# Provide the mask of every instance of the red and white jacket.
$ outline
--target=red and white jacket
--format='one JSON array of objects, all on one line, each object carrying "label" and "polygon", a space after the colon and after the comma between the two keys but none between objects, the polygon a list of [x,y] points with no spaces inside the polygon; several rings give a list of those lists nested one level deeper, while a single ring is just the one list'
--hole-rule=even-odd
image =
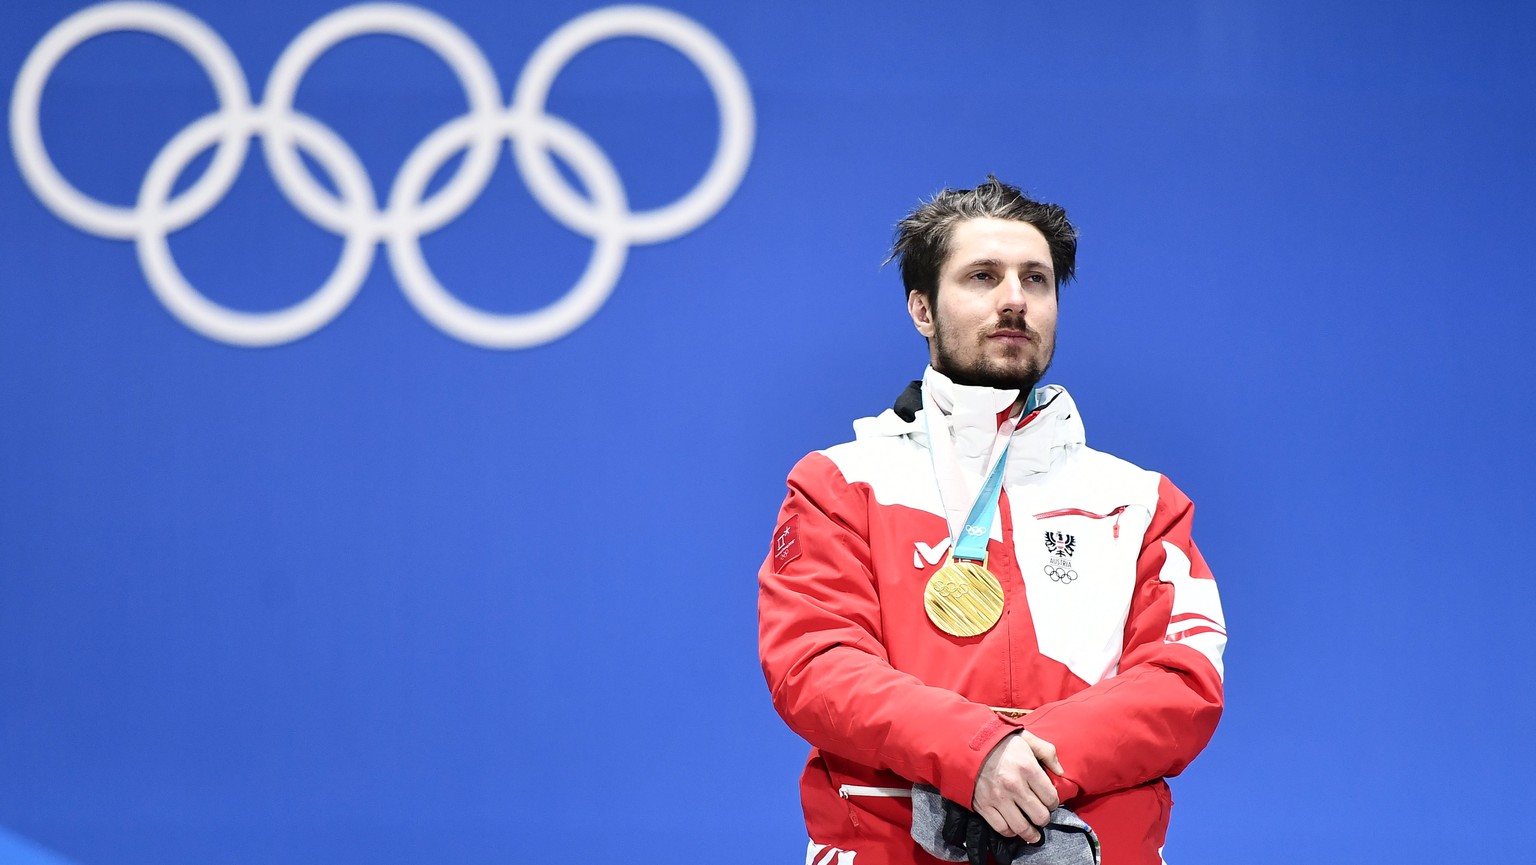
[{"label": "red and white jacket", "polygon": [[[981,763],[1006,734],[1021,726],[1056,746],[1065,775],[1054,779],[1063,804],[1075,810],[1101,837],[1104,865],[1159,863],[1171,802],[1164,778],[1178,773],[1206,746],[1221,713],[1225,624],[1215,581],[1189,535],[1193,506],[1166,478],[1085,446],[1079,411],[1064,389],[1050,385],[1012,435],[999,511],[988,546],[988,566],[1004,587],[1005,607],[999,624],[976,638],[952,637],[929,622],[923,602],[924,585],[946,559],[949,535],[914,386],[891,411],[855,422],[856,440],[807,455],[792,469],[769,556],[760,571],[760,656],[774,705],[791,728],[814,746],[800,782],[810,846],[807,863],[853,865],[935,862],[910,839],[910,786],[922,781],[969,808]],[[936,405],[948,414],[958,458],[972,489],[980,489],[1001,415],[1015,393],[956,385],[929,368],[925,380]]]}]

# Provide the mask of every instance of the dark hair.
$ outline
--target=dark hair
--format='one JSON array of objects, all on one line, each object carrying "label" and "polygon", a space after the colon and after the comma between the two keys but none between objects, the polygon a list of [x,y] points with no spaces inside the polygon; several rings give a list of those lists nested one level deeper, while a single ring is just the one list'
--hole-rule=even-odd
[{"label": "dark hair", "polygon": [[949,244],[955,225],[971,219],[994,218],[1026,222],[1039,230],[1048,242],[1057,288],[1073,279],[1078,234],[1061,206],[1030,199],[1017,188],[988,175],[987,181],[973,189],[944,189],[914,209],[897,224],[895,238],[887,261],[898,260],[906,293],[919,291],[932,300],[938,288],[940,272],[949,254]]}]

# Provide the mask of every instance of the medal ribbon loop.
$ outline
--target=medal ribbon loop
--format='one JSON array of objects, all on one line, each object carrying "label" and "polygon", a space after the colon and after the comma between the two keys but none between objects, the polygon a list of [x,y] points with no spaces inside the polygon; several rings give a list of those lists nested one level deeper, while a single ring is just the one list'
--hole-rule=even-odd
[{"label": "medal ribbon loop", "polygon": [[[951,534],[951,558],[980,563],[986,562],[986,549],[996,515],[1010,441],[1018,422],[1036,408],[1036,395],[1032,388],[1029,393],[1024,407],[1017,417],[1009,417],[998,428],[992,451],[993,465],[963,521],[957,519],[965,491],[965,484],[950,435],[949,422],[932,401],[925,382],[923,390],[924,423],[930,445],[930,453]],[[932,429],[932,418],[944,419],[944,427],[936,438]]]}]

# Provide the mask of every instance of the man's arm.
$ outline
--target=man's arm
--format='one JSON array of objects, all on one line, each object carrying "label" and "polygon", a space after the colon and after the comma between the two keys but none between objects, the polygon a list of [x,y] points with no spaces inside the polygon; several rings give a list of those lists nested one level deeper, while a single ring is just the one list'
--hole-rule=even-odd
[{"label": "man's arm", "polygon": [[978,772],[994,746],[1016,728],[998,718],[992,711],[949,690],[930,686],[890,665],[882,640],[879,601],[870,565],[867,489],[849,485],[829,458],[811,453],[792,470],[770,553],[760,572],[760,657],[775,707],[791,729],[818,748],[868,766],[892,770],[906,779],[931,784],[953,802],[971,803]]},{"label": "man's arm", "polygon": [[1138,559],[1137,582],[1128,617],[1123,653],[1118,673],[1066,699],[1042,706],[1022,720],[1024,728],[1054,745],[1065,774],[1053,778],[1062,800],[1121,789],[1179,773],[1204,748],[1214,731],[1223,707],[1222,655],[1226,642],[1225,621],[1214,579],[1189,534],[1194,505],[1164,477],[1160,480],[1159,498]]}]

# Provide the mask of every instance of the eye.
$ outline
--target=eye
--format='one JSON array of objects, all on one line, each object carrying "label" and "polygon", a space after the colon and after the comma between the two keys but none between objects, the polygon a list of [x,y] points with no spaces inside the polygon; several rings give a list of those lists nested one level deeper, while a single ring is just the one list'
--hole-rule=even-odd
[{"label": "eye", "polygon": [[979,271],[971,275],[971,279],[975,280],[988,281],[992,280],[993,277],[991,273],[986,271]]},{"label": "eye", "polygon": [[1044,275],[1039,273],[1030,273],[1027,278],[1031,281],[1040,284],[1045,284],[1047,281]]}]

